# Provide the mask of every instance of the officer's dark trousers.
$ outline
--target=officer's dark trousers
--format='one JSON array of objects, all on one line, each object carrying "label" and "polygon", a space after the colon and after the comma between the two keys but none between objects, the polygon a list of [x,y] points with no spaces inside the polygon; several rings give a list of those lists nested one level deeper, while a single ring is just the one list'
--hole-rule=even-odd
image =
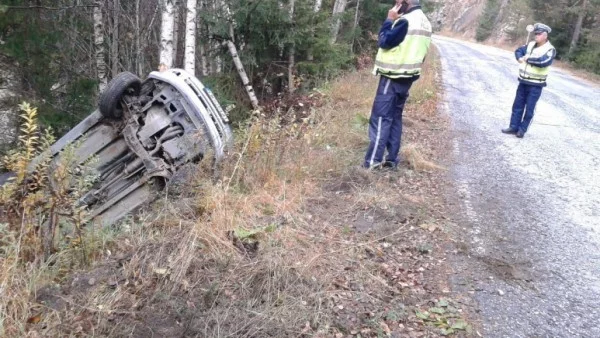
[{"label": "officer's dark trousers", "polygon": [[523,133],[527,132],[533,118],[536,104],[541,95],[543,87],[520,83],[518,87],[512,109],[512,114],[510,123],[510,127]]},{"label": "officer's dark trousers", "polygon": [[[413,81],[412,79],[400,79],[394,80],[381,76],[377,92],[372,109],[370,120],[369,131],[370,144],[365,157],[364,167],[372,168],[385,162],[390,162],[391,165],[395,166],[399,163],[398,156],[400,148],[402,129],[402,115],[404,106],[409,94],[409,90]],[[387,149],[387,155],[384,159],[384,154]]]}]

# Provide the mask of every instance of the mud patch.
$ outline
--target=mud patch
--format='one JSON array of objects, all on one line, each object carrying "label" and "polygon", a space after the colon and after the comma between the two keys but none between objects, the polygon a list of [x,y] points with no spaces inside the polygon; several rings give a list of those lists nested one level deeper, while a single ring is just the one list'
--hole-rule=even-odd
[{"label": "mud patch", "polygon": [[477,259],[485,264],[485,266],[490,272],[508,282],[511,281],[520,281],[531,282],[534,278],[534,277],[530,270],[532,266],[532,263],[510,263],[504,260],[488,256],[478,256]]},{"label": "mud patch", "polygon": [[366,188],[372,183],[373,177],[369,171],[359,167],[350,168],[347,172],[343,173],[337,177],[333,177],[328,180],[329,182],[324,185],[323,189],[326,191],[333,192],[337,194],[344,194]]}]

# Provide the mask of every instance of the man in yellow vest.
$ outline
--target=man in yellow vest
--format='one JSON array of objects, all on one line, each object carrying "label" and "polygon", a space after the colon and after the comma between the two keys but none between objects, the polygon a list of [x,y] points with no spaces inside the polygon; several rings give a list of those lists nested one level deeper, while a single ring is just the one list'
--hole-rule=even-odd
[{"label": "man in yellow vest", "polygon": [[412,83],[419,78],[424,60],[431,42],[432,28],[429,21],[422,11],[419,0],[397,0],[396,4],[388,13],[387,18],[382,25],[378,37],[378,43],[379,49],[375,61],[374,74],[381,76],[371,112],[369,131],[370,144],[362,167],[373,169],[384,167],[396,168],[399,162],[398,156],[400,148],[402,129],[402,113]]},{"label": "man in yellow vest", "polygon": [[550,67],[556,55],[556,51],[554,47],[548,40],[548,35],[552,29],[545,24],[539,23],[534,24],[535,41],[520,47],[515,52],[515,57],[520,64],[519,71],[519,84],[512,109],[512,114],[509,127],[501,130],[505,134],[515,134],[518,138],[523,138],[529,127],[533,118],[536,104],[540,97],[543,89],[546,85],[546,80],[549,73]]}]

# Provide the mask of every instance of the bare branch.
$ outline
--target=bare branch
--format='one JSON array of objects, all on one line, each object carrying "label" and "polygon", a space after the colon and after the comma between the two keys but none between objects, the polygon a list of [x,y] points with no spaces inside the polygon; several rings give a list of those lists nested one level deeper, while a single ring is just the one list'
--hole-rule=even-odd
[{"label": "bare branch", "polygon": [[51,7],[39,5],[29,6],[5,6],[4,8],[8,10],[14,9],[15,10],[21,10],[42,9],[54,11],[68,10],[76,8],[94,8],[100,6],[96,4],[92,4],[94,5],[76,5],[64,7]]}]

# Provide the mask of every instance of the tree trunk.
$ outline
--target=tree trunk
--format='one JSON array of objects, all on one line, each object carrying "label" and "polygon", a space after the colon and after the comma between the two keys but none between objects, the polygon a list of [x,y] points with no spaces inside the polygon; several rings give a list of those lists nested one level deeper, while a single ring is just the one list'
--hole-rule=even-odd
[{"label": "tree trunk", "polygon": [[174,15],[173,38],[173,63],[175,66],[179,65],[178,61],[179,41],[180,15],[180,0],[174,0]]},{"label": "tree trunk", "polygon": [[96,68],[97,76],[99,83],[99,92],[103,92],[106,87],[107,83],[107,65],[105,59],[104,36],[103,24],[102,3],[101,1],[96,1],[95,4],[96,5],[93,10],[94,32],[94,42],[95,52]]},{"label": "tree trunk", "polygon": [[118,74],[119,70],[119,50],[118,46],[119,38],[119,28],[120,6],[120,0],[113,0],[113,21],[111,47],[111,64],[112,76],[114,77]]},{"label": "tree trunk", "polygon": [[[315,0],[313,11],[315,14],[319,12],[321,8],[322,4],[322,0]],[[307,56],[307,60],[309,61],[313,61],[314,59],[313,50],[312,46],[310,46],[308,47]],[[314,38],[315,32],[314,33],[314,28],[315,27],[311,28],[312,33],[311,34]]]},{"label": "tree trunk", "polygon": [[334,22],[333,22],[331,42],[332,44],[336,42],[339,31],[341,24],[341,16],[342,14],[345,10],[347,4],[347,0],[336,0],[334,6],[333,13],[333,18]]},{"label": "tree trunk", "polygon": [[587,13],[586,13],[588,2],[588,0],[583,0],[583,2],[580,10],[578,15],[569,50],[568,53],[568,58],[571,58],[577,46],[578,41],[581,34],[582,27],[583,21]]},{"label": "tree trunk", "polygon": [[322,4],[322,0],[315,0],[314,9],[314,13],[318,13],[320,11]]},{"label": "tree trunk", "polygon": [[237,71],[240,77],[248,95],[254,109],[259,109],[258,101],[256,95],[247,75],[244,69],[244,67],[238,55],[235,45],[232,41],[228,40],[228,41],[224,42],[227,46],[234,62]]},{"label": "tree trunk", "polygon": [[[288,87],[289,93],[293,93],[295,90],[294,74],[295,58],[295,45],[293,41],[289,47],[288,64]],[[293,30],[294,22],[294,12],[295,0],[290,0],[290,7],[289,11],[290,21],[290,30]],[[291,36],[294,36],[293,31]]]},{"label": "tree trunk", "polygon": [[[198,47],[200,52],[200,58],[201,76],[208,76],[210,72],[210,62],[207,55],[207,49],[209,45],[206,40],[201,38],[201,42],[200,42]],[[198,25],[199,33],[200,37],[206,36],[208,41],[210,42],[210,30],[207,26],[206,31],[202,25]],[[199,9],[202,13],[206,11],[208,7],[205,0],[199,0]]]},{"label": "tree trunk", "polygon": [[350,46],[351,53],[353,53],[354,44],[356,33],[356,29],[358,25],[359,14],[360,4],[360,0],[357,0],[356,8],[355,13],[353,29],[352,36],[352,42]]},{"label": "tree trunk", "polygon": [[159,66],[159,70],[163,71],[167,69],[172,68],[173,64],[173,42],[174,20],[174,0],[163,0],[161,34]]},{"label": "tree trunk", "polygon": [[186,30],[185,39],[184,65],[184,69],[193,75],[195,75],[195,60],[196,38],[196,10],[197,0],[187,0]]},{"label": "tree trunk", "polygon": [[204,76],[208,76],[209,74],[209,64],[207,58],[205,45],[202,43],[200,43],[200,51],[201,57],[200,55],[201,60],[200,60],[202,72],[201,74]]},{"label": "tree trunk", "polygon": [[143,76],[143,69],[142,54],[140,38],[141,33],[140,28],[140,0],[136,0],[135,7],[135,41],[136,45],[135,56],[135,62],[137,70],[137,76]]}]

